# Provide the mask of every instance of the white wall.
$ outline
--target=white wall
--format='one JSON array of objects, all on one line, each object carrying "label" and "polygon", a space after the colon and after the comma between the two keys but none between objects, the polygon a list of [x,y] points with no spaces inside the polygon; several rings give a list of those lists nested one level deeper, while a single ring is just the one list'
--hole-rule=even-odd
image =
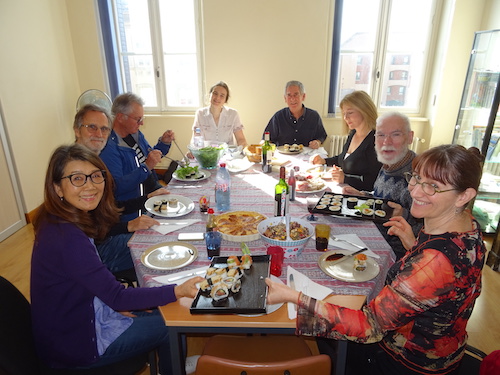
[{"label": "white wall", "polygon": [[[100,51],[94,0],[0,0],[0,98],[19,176],[27,212],[32,210],[43,200],[43,180],[48,159],[55,146],[73,141],[72,124],[76,101],[80,93],[89,88],[107,90],[103,61]],[[232,91],[231,105],[239,111],[246,128],[245,132],[250,143],[258,141],[268,120],[274,112],[284,106],[283,95],[284,85],[288,80],[297,79],[305,83],[307,94],[306,105],[326,115],[330,46],[330,30],[333,2],[329,0],[204,0],[203,7],[206,87],[221,79],[228,82]],[[500,28],[500,0],[443,0],[444,7],[452,20],[443,27],[433,78],[429,88],[437,98],[435,105],[427,103],[427,118],[413,123],[417,134],[429,139],[432,128],[432,143],[450,142],[454,123],[456,118],[474,31],[489,28]],[[147,118],[143,130],[152,143],[167,127],[175,130],[180,146],[188,143],[194,114],[172,115],[156,114]],[[339,120],[323,118],[328,133],[339,134],[343,132]],[[180,152],[173,150],[171,155],[179,158]]]}]

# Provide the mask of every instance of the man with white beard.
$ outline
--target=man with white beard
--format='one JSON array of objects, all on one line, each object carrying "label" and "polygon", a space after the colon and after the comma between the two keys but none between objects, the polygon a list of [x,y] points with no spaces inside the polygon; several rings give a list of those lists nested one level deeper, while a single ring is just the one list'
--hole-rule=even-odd
[{"label": "man with white beard", "polygon": [[[412,171],[412,162],[416,154],[409,147],[413,141],[414,133],[411,129],[409,118],[404,114],[397,112],[388,112],[378,117],[376,124],[375,141],[375,147],[378,161],[383,163],[374,185],[374,192],[359,191],[350,186],[343,187],[343,194],[360,195],[368,195],[389,200],[389,206],[395,209],[392,216],[403,216],[412,226],[415,236],[420,231],[422,224],[410,215],[410,209],[412,201],[404,173]],[[380,224],[376,224],[379,229],[393,249],[398,259],[402,257],[406,251],[398,237],[387,234],[387,229]]]}]

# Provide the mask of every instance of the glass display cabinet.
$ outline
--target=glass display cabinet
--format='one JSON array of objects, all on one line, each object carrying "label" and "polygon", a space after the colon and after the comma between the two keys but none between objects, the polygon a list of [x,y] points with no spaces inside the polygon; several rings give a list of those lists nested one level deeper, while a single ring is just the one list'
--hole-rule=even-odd
[{"label": "glass display cabinet", "polygon": [[485,161],[481,183],[478,194],[474,202],[473,213],[480,223],[485,234],[496,234],[499,226],[500,207],[500,121],[498,116],[500,97],[500,30],[476,32],[470,58],[469,65],[454,134],[453,142],[468,147],[474,146],[480,149],[485,156]]}]

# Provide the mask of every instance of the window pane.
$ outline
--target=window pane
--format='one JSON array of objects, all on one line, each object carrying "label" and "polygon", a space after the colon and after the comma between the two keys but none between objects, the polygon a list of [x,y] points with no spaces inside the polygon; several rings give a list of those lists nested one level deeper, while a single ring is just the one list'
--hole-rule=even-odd
[{"label": "window pane", "polygon": [[355,90],[362,90],[370,93],[371,91],[375,46],[379,8],[380,1],[370,0],[351,0],[343,2],[343,6],[339,74],[339,82],[337,96],[337,106],[343,97],[347,94]]},{"label": "window pane", "polygon": [[[424,77],[424,68],[427,47],[432,18],[432,0],[414,1],[393,1],[390,15],[385,64],[382,76],[382,93],[387,92],[385,96],[381,96],[379,106],[384,107],[404,107],[408,109],[418,109]],[[385,88],[392,86],[390,90]]]},{"label": "window pane", "polygon": [[164,56],[164,75],[166,84],[167,98],[167,105],[170,107],[199,107],[199,85],[197,55],[197,44],[194,2],[186,0],[181,1],[177,0],[160,0],[160,8],[163,50]]},{"label": "window pane", "polygon": [[153,61],[147,0],[116,0],[116,12],[118,32],[118,45],[124,84],[127,90],[135,93],[143,98],[147,106],[157,107],[155,75],[155,67]]}]

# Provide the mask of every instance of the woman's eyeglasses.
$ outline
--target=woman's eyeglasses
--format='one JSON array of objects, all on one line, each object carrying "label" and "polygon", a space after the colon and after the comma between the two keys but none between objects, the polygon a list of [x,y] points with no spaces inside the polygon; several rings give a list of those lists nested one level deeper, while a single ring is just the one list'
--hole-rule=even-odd
[{"label": "woman's eyeglasses", "polygon": [[424,193],[430,196],[432,196],[436,194],[437,193],[442,193],[455,190],[457,189],[455,189],[439,190],[435,185],[424,182],[420,182],[418,181],[422,178],[421,177],[417,175],[410,172],[405,172],[404,174],[406,180],[410,186],[416,186],[417,184],[421,185],[421,187]]},{"label": "woman's eyeglasses", "polygon": [[62,177],[61,180],[67,178],[69,179],[72,185],[76,187],[80,187],[84,186],[89,178],[94,184],[100,184],[104,182],[105,181],[105,177],[106,171],[102,170],[99,170],[87,175],[83,173],[76,173],[66,176]]},{"label": "woman's eyeglasses", "polygon": [[100,130],[102,134],[109,134],[111,130],[110,127],[105,126],[99,127],[97,125],[93,124],[87,124],[85,125],[80,125],[83,127],[87,128],[89,132],[93,133],[97,133],[98,130]]}]

